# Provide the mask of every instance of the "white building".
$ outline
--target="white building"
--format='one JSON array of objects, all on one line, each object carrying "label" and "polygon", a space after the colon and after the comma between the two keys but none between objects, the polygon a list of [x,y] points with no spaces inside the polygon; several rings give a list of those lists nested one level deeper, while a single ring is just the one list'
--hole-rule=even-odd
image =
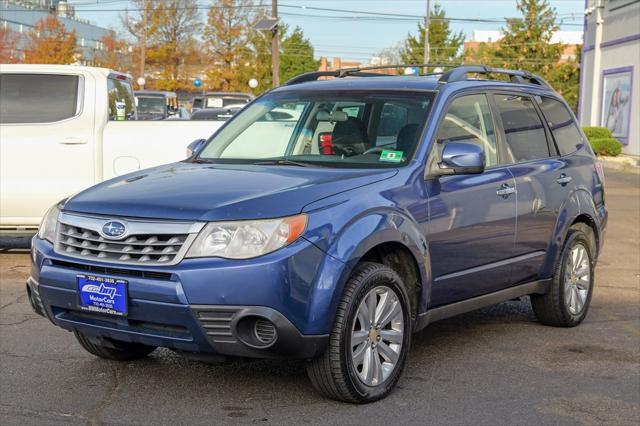
[{"label": "white building", "polygon": [[624,145],[623,152],[630,155],[640,156],[640,73],[640,0],[586,0],[585,35],[582,58],[580,92],[578,114],[581,124],[608,127]]}]

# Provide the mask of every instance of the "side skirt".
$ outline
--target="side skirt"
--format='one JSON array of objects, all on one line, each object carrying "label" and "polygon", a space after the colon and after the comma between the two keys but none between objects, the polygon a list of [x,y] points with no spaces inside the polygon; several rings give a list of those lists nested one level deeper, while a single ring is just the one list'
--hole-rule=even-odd
[{"label": "side skirt", "polygon": [[542,294],[546,293],[551,283],[552,279],[546,279],[522,284],[495,292],[431,309],[418,315],[414,331],[418,331],[424,328],[430,323],[489,306],[502,302],[531,294]]}]

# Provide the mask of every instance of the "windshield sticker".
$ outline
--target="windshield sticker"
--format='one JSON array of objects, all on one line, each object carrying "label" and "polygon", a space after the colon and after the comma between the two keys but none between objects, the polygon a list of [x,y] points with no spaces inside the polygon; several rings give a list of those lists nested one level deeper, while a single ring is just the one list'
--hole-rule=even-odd
[{"label": "windshield sticker", "polygon": [[391,150],[383,150],[380,155],[379,161],[398,163],[402,161],[403,157],[403,151]]}]

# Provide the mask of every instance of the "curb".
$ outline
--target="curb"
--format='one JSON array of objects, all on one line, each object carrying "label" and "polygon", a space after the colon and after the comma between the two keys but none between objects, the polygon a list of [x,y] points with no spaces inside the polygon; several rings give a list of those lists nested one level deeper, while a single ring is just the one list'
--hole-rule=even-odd
[{"label": "curb", "polygon": [[640,158],[636,157],[626,156],[622,155],[617,157],[599,156],[596,158],[602,163],[603,167],[610,169],[619,170],[624,172],[631,173],[640,174]]}]

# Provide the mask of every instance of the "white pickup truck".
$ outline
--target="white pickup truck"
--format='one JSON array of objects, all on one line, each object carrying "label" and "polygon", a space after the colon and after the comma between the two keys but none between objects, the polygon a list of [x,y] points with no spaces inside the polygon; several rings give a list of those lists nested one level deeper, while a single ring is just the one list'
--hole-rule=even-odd
[{"label": "white pickup truck", "polygon": [[83,189],[107,179],[140,169],[184,159],[188,144],[197,139],[206,139],[221,126],[222,122],[210,121],[137,121],[134,96],[129,75],[102,68],[58,65],[4,65],[0,65],[0,235],[16,235],[34,233],[47,208],[56,202]]}]

